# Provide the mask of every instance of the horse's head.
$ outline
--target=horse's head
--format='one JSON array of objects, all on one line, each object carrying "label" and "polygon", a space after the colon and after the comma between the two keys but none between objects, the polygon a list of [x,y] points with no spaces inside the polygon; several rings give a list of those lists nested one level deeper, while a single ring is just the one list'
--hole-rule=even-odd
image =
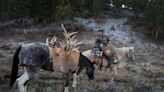
[{"label": "horse's head", "polygon": [[135,47],[130,46],[129,49],[130,51],[134,52]]},{"label": "horse's head", "polygon": [[115,57],[114,55],[113,60],[114,58],[113,63],[114,64],[120,63],[119,62],[119,61],[116,55]]},{"label": "horse's head", "polygon": [[120,63],[119,62],[119,61],[116,55],[115,54],[114,50],[110,47],[109,46],[105,46],[104,48],[103,46],[103,53],[109,61],[113,63],[114,64]]}]

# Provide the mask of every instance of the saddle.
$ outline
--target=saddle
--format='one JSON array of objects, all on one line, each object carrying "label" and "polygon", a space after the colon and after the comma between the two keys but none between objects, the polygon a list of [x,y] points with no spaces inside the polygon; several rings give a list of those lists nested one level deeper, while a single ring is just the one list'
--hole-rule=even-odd
[{"label": "saddle", "polygon": [[103,57],[107,59],[109,63],[115,64],[114,59],[115,58],[116,58],[115,54],[113,53],[112,55],[108,56],[107,55],[102,52],[104,51],[102,51],[98,48],[94,48],[92,49],[92,53],[94,53],[94,55],[98,58],[102,58]]},{"label": "saddle", "polygon": [[103,52],[98,49],[100,48],[93,48],[92,50],[92,54],[93,52],[95,56],[99,58],[101,58],[103,54]]}]

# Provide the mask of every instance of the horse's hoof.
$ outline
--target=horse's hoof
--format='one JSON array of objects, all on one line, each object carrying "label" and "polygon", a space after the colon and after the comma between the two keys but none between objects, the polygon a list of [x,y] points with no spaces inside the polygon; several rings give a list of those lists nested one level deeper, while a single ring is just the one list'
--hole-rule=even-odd
[{"label": "horse's hoof", "polygon": [[64,92],[68,92],[68,87],[65,87]]},{"label": "horse's hoof", "polygon": [[76,88],[76,85],[72,85],[73,88]]},{"label": "horse's hoof", "polygon": [[72,84],[72,87],[75,88],[76,88],[76,84]]}]

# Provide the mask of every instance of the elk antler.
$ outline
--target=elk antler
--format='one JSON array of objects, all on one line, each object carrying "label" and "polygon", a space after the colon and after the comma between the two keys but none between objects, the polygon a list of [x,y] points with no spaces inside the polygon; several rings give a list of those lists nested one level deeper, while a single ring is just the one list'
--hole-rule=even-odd
[{"label": "elk antler", "polygon": [[55,35],[51,40],[50,42],[48,37],[46,40],[46,44],[50,46],[54,46],[56,44],[57,38]]},{"label": "elk antler", "polygon": [[80,47],[76,47],[79,45],[83,43],[84,42],[77,42],[77,40],[75,40],[76,36],[76,34],[79,32],[73,32],[69,33],[67,32],[65,27],[64,26],[62,22],[61,27],[62,27],[64,31],[63,35],[64,33],[65,39],[65,45],[63,46],[63,43],[59,43],[66,49],[66,51],[71,51],[75,49],[78,49]]}]

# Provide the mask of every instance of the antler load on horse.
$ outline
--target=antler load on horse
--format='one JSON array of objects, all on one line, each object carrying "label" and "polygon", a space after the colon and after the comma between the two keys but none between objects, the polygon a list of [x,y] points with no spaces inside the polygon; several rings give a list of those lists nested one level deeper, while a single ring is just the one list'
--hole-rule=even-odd
[{"label": "antler load on horse", "polygon": [[[14,54],[12,69],[11,71],[10,88],[12,88],[15,81],[17,81],[19,89],[20,92],[25,92],[24,86],[26,82],[32,78],[40,69],[43,69],[49,71],[58,72],[62,73],[66,75],[65,82],[65,92],[68,92],[69,78],[68,78],[70,74],[73,75],[74,75],[73,87],[76,87],[77,82],[76,81],[76,75],[78,75],[84,68],[86,69],[86,73],[88,76],[89,80],[94,78],[94,67],[92,62],[87,58],[79,52],[75,51],[82,42],[77,42],[75,39],[75,34],[77,34],[77,32],[69,33],[68,34],[62,23],[62,27],[64,30],[65,40],[63,44],[63,42],[59,42],[61,45],[61,47],[58,47],[57,44],[57,38],[55,35],[50,42],[48,38],[46,41],[46,43],[32,43],[24,44],[19,46]],[[19,67],[22,67],[24,72],[23,75],[21,75],[18,79],[17,76]]]},{"label": "antler load on horse", "polygon": [[[79,45],[83,44],[82,40],[81,42],[76,40],[75,37],[76,39],[76,34],[79,32],[73,32],[69,33],[67,32],[65,27],[64,26],[62,22],[61,27],[62,27],[64,31],[63,35],[65,36],[65,40],[63,42],[63,39],[60,43],[59,41],[60,47],[65,49],[65,51],[78,51],[79,47]],[[55,35],[51,40],[50,42],[48,37],[46,41],[47,46],[48,44],[51,48],[52,47],[57,44],[56,43],[57,38]]]}]

